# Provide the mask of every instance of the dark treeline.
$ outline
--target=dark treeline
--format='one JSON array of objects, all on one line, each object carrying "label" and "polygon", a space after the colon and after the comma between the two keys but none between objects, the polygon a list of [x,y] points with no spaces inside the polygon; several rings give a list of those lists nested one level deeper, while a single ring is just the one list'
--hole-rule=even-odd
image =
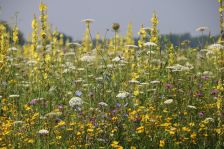
[{"label": "dark treeline", "polygon": [[[162,47],[164,47],[165,44],[170,43],[177,47],[190,47],[194,48],[199,47],[203,47],[206,45],[212,44],[216,42],[218,40],[218,36],[209,36],[211,35],[204,36],[206,35],[202,36],[192,37],[190,33],[186,33],[182,34],[171,34],[161,35],[160,38],[160,42]],[[67,41],[71,42],[72,41],[73,41],[72,37],[63,33],[59,33],[58,35],[58,39],[60,39],[60,34],[63,34],[63,39],[64,43]],[[24,37],[23,33],[20,30],[19,33],[19,45],[23,45],[27,42]],[[4,21],[0,21],[0,23],[3,23],[6,27],[7,31],[11,34],[12,34],[12,28]],[[136,46],[138,43],[139,38],[134,38]],[[93,39],[93,43],[95,46],[95,39]],[[146,41],[149,41],[147,38]],[[82,41],[78,41],[76,42],[80,42]],[[9,36],[12,37],[12,35]],[[12,41],[11,39],[10,41]],[[101,42],[100,40],[99,42]]]},{"label": "dark treeline", "polygon": [[192,37],[190,33],[186,33],[184,34],[175,34],[165,35],[161,35],[161,39],[160,40],[162,44],[167,43],[165,42],[170,42],[175,46],[180,46],[185,47],[183,46],[188,46],[193,48],[200,47],[211,44],[215,43],[218,39],[218,36],[209,36],[209,35],[207,36],[203,35],[205,36],[200,36]]}]

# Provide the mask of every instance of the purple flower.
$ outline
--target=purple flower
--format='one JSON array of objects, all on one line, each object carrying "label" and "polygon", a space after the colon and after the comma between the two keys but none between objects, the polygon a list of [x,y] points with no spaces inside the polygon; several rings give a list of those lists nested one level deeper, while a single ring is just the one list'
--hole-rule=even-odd
[{"label": "purple flower", "polygon": [[75,92],[76,97],[77,95],[79,98],[82,94],[82,92],[78,90]]},{"label": "purple flower", "polygon": [[120,103],[116,103],[116,107],[120,108],[121,106],[121,104]]},{"label": "purple flower", "polygon": [[38,101],[37,99],[33,99],[27,104],[31,105],[35,105],[39,102]]},{"label": "purple flower", "polygon": [[63,105],[58,105],[58,109],[62,110],[64,108]]},{"label": "purple flower", "polygon": [[204,95],[200,92],[199,92],[195,95],[198,97],[202,97]]},{"label": "purple flower", "polygon": [[204,117],[204,112],[199,112],[198,115],[202,117],[203,115]]},{"label": "purple flower", "polygon": [[211,95],[217,95],[219,91],[217,89],[213,89],[211,92]]},{"label": "purple flower", "polygon": [[114,114],[118,111],[115,109],[114,109],[110,112],[113,114]]},{"label": "purple flower", "polygon": [[208,80],[209,78],[209,76],[202,76],[201,78],[204,80]]},{"label": "purple flower", "polygon": [[166,89],[172,89],[173,87],[173,85],[169,83],[168,83],[165,85]]}]

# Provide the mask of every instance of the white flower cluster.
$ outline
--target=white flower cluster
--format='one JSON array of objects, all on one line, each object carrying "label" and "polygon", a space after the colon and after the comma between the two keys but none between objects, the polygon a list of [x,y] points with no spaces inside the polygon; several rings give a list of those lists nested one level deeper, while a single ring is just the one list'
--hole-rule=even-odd
[{"label": "white flower cluster", "polygon": [[83,100],[79,97],[72,97],[74,98],[70,99],[69,104],[72,108],[74,108],[78,106],[78,107],[82,105],[83,104]]}]

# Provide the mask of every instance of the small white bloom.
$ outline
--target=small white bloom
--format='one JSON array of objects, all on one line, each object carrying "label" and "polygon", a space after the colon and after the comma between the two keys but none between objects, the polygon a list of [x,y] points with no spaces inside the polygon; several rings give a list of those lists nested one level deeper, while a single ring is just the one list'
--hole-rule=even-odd
[{"label": "small white bloom", "polygon": [[50,132],[48,130],[44,129],[41,130],[40,131],[39,129],[38,134],[42,135],[46,135]]},{"label": "small white bloom", "polygon": [[173,99],[169,99],[165,101],[164,100],[164,104],[171,104],[173,101]]},{"label": "small white bloom", "polygon": [[209,28],[205,26],[200,26],[202,27],[199,27],[195,30],[198,32],[204,32],[204,31],[209,29]]},{"label": "small white bloom", "polygon": [[15,125],[19,125],[25,123],[22,121],[14,121],[13,123],[14,127]]},{"label": "small white bloom", "polygon": [[198,109],[194,106],[190,105],[186,106],[191,109]]},{"label": "small white bloom", "polygon": [[155,54],[155,52],[153,51],[147,51],[147,53],[148,55],[153,54]]},{"label": "small white bloom", "polygon": [[17,94],[13,95],[9,95],[9,98],[19,98],[21,96],[19,95],[15,95]]},{"label": "small white bloom", "polygon": [[123,91],[125,92],[122,92],[118,93],[116,97],[119,98],[123,99],[124,98],[128,97],[130,94],[130,93]]},{"label": "small white bloom", "polygon": [[81,44],[74,42],[73,43],[69,43],[68,46],[71,48],[81,47]]},{"label": "small white bloom", "polygon": [[74,107],[79,106],[81,106],[83,104],[83,100],[79,97],[72,97],[74,98],[70,99],[69,104],[70,106],[74,108]]},{"label": "small white bloom", "polygon": [[94,60],[95,58],[95,56],[87,55],[84,56],[80,58],[82,59],[79,60],[86,62],[90,62]]},{"label": "small white bloom", "polygon": [[132,84],[139,84],[140,82],[136,80],[130,80],[129,83]]},{"label": "small white bloom", "polygon": [[125,47],[130,48],[138,49],[137,48],[139,47],[135,45],[125,45]]},{"label": "small white bloom", "polygon": [[157,44],[152,42],[146,42],[144,45],[147,47],[153,47],[157,46]]},{"label": "small white bloom", "polygon": [[123,60],[123,58],[119,56],[115,57],[113,60],[112,58],[112,62],[119,62]]},{"label": "small white bloom", "polygon": [[159,84],[161,82],[157,80],[153,80],[155,81],[152,81],[149,83],[154,84]]},{"label": "small white bloom", "polygon": [[14,47],[12,47],[8,49],[10,50],[8,51],[17,51],[18,49]]},{"label": "small white bloom", "polygon": [[99,102],[98,105],[106,107],[108,106],[108,104],[104,102]]},{"label": "small white bloom", "polygon": [[86,19],[85,19],[80,22],[91,23],[95,21],[94,19],[88,19],[90,18]]},{"label": "small white bloom", "polygon": [[67,52],[63,55],[66,56],[74,56],[75,54],[75,52]]},{"label": "small white bloom", "polygon": [[204,120],[206,123],[210,122],[214,122],[214,119],[210,117],[209,117]]},{"label": "small white bloom", "polygon": [[215,50],[224,50],[224,46],[220,44],[213,44],[209,46],[208,45],[208,49]]}]

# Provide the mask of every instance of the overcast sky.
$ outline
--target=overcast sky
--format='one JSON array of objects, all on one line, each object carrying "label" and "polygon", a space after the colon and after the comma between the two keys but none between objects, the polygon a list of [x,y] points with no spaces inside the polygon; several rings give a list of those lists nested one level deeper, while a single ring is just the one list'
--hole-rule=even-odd
[{"label": "overcast sky", "polygon": [[[219,30],[219,15],[217,10],[218,4],[217,0],[43,0],[48,6],[49,22],[54,26],[58,27],[58,30],[72,36],[74,40],[81,39],[85,28],[84,24],[79,21],[87,18],[91,18],[96,20],[91,27],[92,34],[99,32],[102,36],[105,32],[106,28],[111,28],[111,24],[114,22],[119,22],[121,26],[121,34],[125,34],[129,20],[133,23],[133,32],[136,37],[141,23],[147,26],[151,26],[150,19],[154,10],[158,13],[160,33],[164,34],[169,33],[184,33],[189,32],[193,35],[200,35],[194,30],[200,26],[208,26],[211,30],[212,34],[218,34]],[[32,32],[31,23],[34,13],[39,15],[39,6],[40,0],[0,0],[1,11],[0,18],[12,23],[15,22],[13,18],[15,12],[19,12],[19,27],[26,35]],[[109,33],[110,36],[113,33]]]}]

